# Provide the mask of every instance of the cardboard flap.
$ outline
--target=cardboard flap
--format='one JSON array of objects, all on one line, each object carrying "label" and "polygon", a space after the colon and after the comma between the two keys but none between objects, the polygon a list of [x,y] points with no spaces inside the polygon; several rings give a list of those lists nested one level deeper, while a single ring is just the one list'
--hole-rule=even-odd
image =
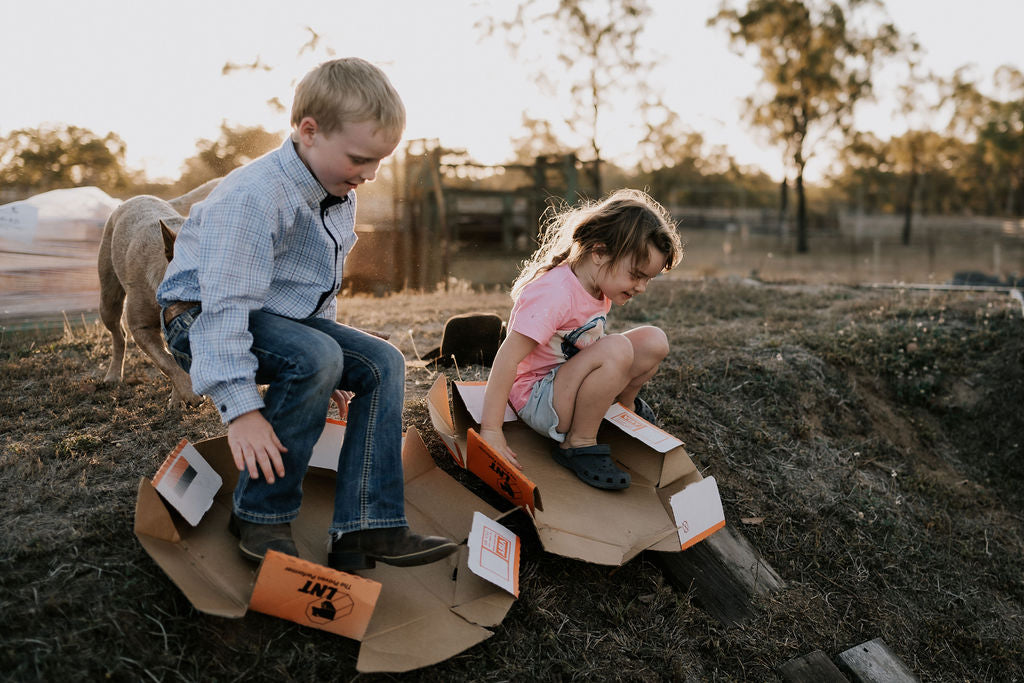
[{"label": "cardboard flap", "polygon": [[134,531],[137,536],[142,534],[171,543],[178,543],[181,539],[170,513],[162,499],[148,478],[142,477],[139,482],[135,514]]},{"label": "cardboard flap", "polygon": [[715,478],[709,477],[686,487],[671,497],[669,501],[677,525],[680,544],[682,549],[686,549],[714,533],[725,526],[724,514]]},{"label": "cardboard flap", "polygon": [[467,468],[497,492],[517,506],[525,508],[533,512],[537,509],[543,509],[536,485],[519,470],[487,444],[474,429],[468,429]]},{"label": "cardboard flap", "polygon": [[[379,564],[375,569],[359,572],[366,577],[378,581],[383,585],[375,612],[362,642],[357,667],[360,672],[381,671],[406,671],[443,661],[492,635],[490,631],[467,621],[452,611],[456,586],[453,575],[470,572],[464,563],[464,556],[457,553],[444,560],[423,566],[402,568]],[[503,592],[491,585],[491,590],[498,594]]]},{"label": "cardboard flap", "polygon": [[427,403],[432,425],[446,446],[456,462],[462,468],[466,468],[466,459],[460,445],[451,411],[447,386],[447,378],[440,373],[428,393]]},{"label": "cardboard flap", "polygon": [[166,458],[153,479],[153,487],[193,526],[198,525],[203,516],[210,507],[222,483],[222,479],[193,446],[186,439],[182,439]]},{"label": "cardboard flap", "polygon": [[404,622],[393,629],[379,632],[363,638],[356,666],[358,672],[404,672],[439,663],[489,638],[493,633],[464,619],[446,606],[439,606],[437,609],[413,621]]},{"label": "cardboard flap", "polygon": [[406,432],[402,456],[404,480],[407,483],[428,472],[437,469],[436,464],[430,454],[416,428],[411,425]]},{"label": "cardboard flap", "polygon": [[350,574],[333,570],[315,563],[269,550],[261,565],[250,601],[250,609],[360,641],[365,634],[381,590],[381,584]]},{"label": "cardboard flap", "polygon": [[495,591],[493,585],[470,570],[468,566],[470,549],[464,545],[458,549],[459,562],[455,580],[456,584],[453,611],[474,624],[486,627],[491,627],[499,625],[515,599],[510,593]]},{"label": "cardboard flap", "polygon": [[252,587],[254,568],[239,556],[236,543],[224,543],[221,537],[226,536],[228,510],[216,503],[198,528],[186,527],[176,531],[179,539],[175,541],[165,540],[141,530],[147,527],[146,519],[151,519],[154,505],[161,507],[169,518],[165,504],[147,480],[140,483],[137,507],[136,536],[145,550],[173,581],[196,609],[207,614],[233,618],[243,617],[246,612]]},{"label": "cardboard flap", "polygon": [[467,543],[470,553],[467,559],[467,564],[473,573],[519,597],[519,585],[520,544],[518,536],[497,522],[478,512],[474,512],[472,530]]}]

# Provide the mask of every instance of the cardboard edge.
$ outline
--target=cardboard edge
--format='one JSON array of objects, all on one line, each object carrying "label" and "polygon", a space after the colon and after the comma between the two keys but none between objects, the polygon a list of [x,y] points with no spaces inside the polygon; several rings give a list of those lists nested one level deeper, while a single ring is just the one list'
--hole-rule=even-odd
[{"label": "cardboard edge", "polygon": [[457,464],[464,469],[466,468],[466,455],[461,451],[450,404],[446,378],[444,374],[440,374],[427,393],[427,404],[432,426],[441,438],[447,449]]},{"label": "cardboard edge", "polygon": [[686,543],[681,545],[680,550],[685,550],[704,540],[713,534],[725,527],[726,523],[724,520],[701,533],[688,540]]},{"label": "cardboard edge", "polygon": [[178,543],[182,540],[180,535],[165,503],[149,479],[141,477],[138,486],[133,530],[136,536],[143,534],[153,538],[171,543]]}]

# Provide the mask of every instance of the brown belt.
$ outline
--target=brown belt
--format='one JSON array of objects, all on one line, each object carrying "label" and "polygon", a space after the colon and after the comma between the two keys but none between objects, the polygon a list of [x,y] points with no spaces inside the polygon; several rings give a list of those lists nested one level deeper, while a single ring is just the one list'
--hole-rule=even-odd
[{"label": "brown belt", "polygon": [[165,308],[163,312],[164,322],[165,326],[170,325],[172,321],[182,314],[195,307],[201,306],[201,302],[185,301],[178,301],[172,303]]}]

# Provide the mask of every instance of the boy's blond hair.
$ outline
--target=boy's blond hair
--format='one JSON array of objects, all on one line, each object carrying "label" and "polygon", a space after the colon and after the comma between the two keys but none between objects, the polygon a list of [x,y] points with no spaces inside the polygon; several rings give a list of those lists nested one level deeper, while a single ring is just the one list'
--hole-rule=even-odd
[{"label": "boy's blond hair", "polygon": [[525,286],[549,270],[567,261],[573,267],[590,253],[603,253],[609,257],[608,268],[626,258],[636,263],[643,263],[648,257],[649,247],[653,246],[666,257],[665,271],[672,269],[683,256],[683,247],[674,222],[666,210],[656,201],[644,192],[631,189],[619,189],[598,202],[584,203],[574,208],[566,207],[559,210],[552,207],[547,211],[542,229],[539,248],[524,264],[512,287],[511,296],[516,300]]},{"label": "boy's blond hair", "polygon": [[304,117],[311,117],[326,135],[342,129],[344,123],[376,122],[381,130],[397,139],[404,129],[406,116],[403,102],[385,74],[376,66],[360,58],[343,58],[326,62],[309,72],[296,87],[291,114],[291,124],[296,129]]}]

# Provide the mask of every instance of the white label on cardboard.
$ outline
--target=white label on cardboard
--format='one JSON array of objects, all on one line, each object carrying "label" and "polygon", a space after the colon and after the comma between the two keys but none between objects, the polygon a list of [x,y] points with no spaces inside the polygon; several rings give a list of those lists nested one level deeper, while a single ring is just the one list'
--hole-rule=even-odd
[{"label": "white label on cardboard", "polygon": [[[336,472],[340,455],[340,452],[346,431],[346,422],[331,418],[326,421],[324,430],[318,440],[314,445],[309,465],[331,470]],[[404,449],[405,437],[404,433],[401,442]]]},{"label": "white label on cardboard", "polygon": [[723,526],[725,522],[724,513],[715,479],[710,476],[686,487],[670,497],[669,501],[677,527],[681,547],[685,549],[706,537]]},{"label": "white label on cardboard", "polygon": [[[486,384],[469,384],[457,382],[456,386],[463,401],[473,420],[478,424],[482,424],[482,414]],[[517,420],[516,414],[512,407],[506,404],[503,422],[509,422]]]},{"label": "white label on cardboard", "polygon": [[336,420],[328,420],[320,437],[314,445],[309,465],[337,471],[339,456],[347,425]]},{"label": "white label on cardboard", "polygon": [[221,487],[222,479],[187,440],[182,440],[165,460],[153,480],[154,488],[193,526],[197,526],[205,513],[211,506],[215,495]]},{"label": "white label on cardboard", "polygon": [[648,422],[632,411],[628,410],[622,404],[615,402],[607,411],[604,418],[617,426],[623,431],[660,453],[665,453],[672,449],[683,445],[682,441]]},{"label": "white label on cardboard", "polygon": [[518,577],[520,548],[518,536],[498,523],[479,512],[475,511],[471,530],[468,540],[469,556],[468,563],[471,570],[480,577],[506,590],[515,596],[519,594]]},{"label": "white label on cardboard", "polygon": [[5,238],[28,242],[34,240],[38,219],[38,208],[22,201],[0,206],[0,238]]}]

